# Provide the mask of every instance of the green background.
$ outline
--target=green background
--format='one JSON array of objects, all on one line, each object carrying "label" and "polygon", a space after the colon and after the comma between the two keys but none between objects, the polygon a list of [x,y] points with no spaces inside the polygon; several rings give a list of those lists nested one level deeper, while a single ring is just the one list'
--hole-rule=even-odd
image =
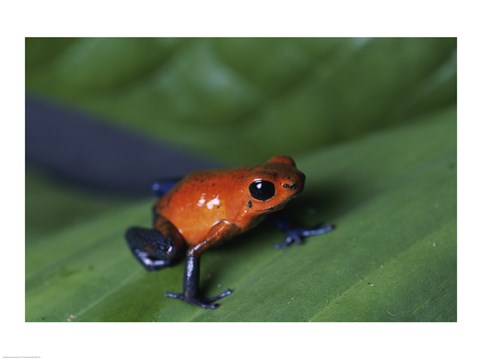
[{"label": "green background", "polygon": [[322,219],[337,225],[335,232],[308,239],[304,245],[276,251],[272,248],[283,236],[267,223],[223,246],[209,251],[202,257],[202,284],[209,295],[231,287],[235,293],[221,301],[220,309],[208,312],[162,296],[164,291],[180,291],[183,273],[182,265],[152,273],[145,272],[130,255],[122,234],[131,225],[149,225],[152,199],[134,200],[91,192],[63,183],[38,169],[26,169],[26,321],[456,321],[456,39],[30,39],[26,40],[26,91],[87,112],[104,116],[111,125],[152,137],[189,151],[236,166],[259,163],[276,154],[291,154],[307,177],[305,192],[289,206],[292,216],[302,223],[311,225]]}]

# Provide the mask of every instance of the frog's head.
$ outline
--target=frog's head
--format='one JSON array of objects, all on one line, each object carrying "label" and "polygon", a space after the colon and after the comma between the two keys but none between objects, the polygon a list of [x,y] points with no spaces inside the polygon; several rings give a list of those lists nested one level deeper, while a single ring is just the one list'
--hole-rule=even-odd
[{"label": "frog's head", "polygon": [[294,160],[287,156],[275,156],[262,165],[256,166],[248,177],[247,181],[248,185],[248,190],[250,197],[253,211],[257,213],[267,213],[276,211],[282,209],[288,201],[297,195],[303,190],[305,181],[305,175],[297,169]]}]

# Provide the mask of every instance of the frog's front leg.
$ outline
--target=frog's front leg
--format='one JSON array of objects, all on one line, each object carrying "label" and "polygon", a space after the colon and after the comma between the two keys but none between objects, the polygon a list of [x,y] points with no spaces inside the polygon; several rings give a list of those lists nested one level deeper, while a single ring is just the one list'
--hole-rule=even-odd
[{"label": "frog's front leg", "polygon": [[284,242],[275,244],[275,249],[285,248],[289,246],[294,243],[297,244],[302,244],[303,240],[311,236],[323,234],[331,231],[334,229],[334,225],[328,225],[318,224],[310,228],[295,226],[286,218],[284,214],[280,213],[275,213],[277,214],[272,214],[272,219],[277,227],[286,234]]},{"label": "frog's front leg", "polygon": [[200,288],[199,284],[200,278],[200,256],[204,251],[224,239],[229,238],[240,231],[237,226],[226,221],[221,221],[210,230],[207,239],[196,245],[190,247],[187,252],[183,285],[183,293],[176,293],[166,292],[165,296],[181,300],[189,304],[198,306],[207,309],[216,309],[219,305],[215,302],[232,293],[232,289],[227,289],[217,296],[206,298],[200,296]]},{"label": "frog's front leg", "polygon": [[198,306],[207,309],[215,309],[220,305],[214,302],[232,293],[232,289],[228,289],[216,296],[208,298],[201,297],[199,294],[200,261],[200,256],[191,255],[187,255],[186,260],[184,277],[183,288],[183,293],[176,293],[166,292],[164,296],[182,300],[189,304]]}]

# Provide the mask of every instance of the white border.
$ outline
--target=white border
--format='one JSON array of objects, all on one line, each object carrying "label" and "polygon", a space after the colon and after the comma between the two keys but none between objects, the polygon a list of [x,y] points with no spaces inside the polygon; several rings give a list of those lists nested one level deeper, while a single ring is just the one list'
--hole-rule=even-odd
[{"label": "white border", "polygon": [[[440,1],[404,1],[394,4],[384,1],[340,1],[311,5],[306,1],[244,1],[235,3],[223,1],[139,1],[133,2],[89,0],[77,3],[61,1],[20,1],[2,6],[1,106],[2,214],[1,265],[1,319],[0,356],[39,356],[43,359],[136,359],[143,355],[155,358],[297,358],[301,357],[322,358],[417,359],[478,358],[479,351],[474,334],[479,322],[478,251],[478,189],[480,182],[478,171],[478,123],[480,118],[478,108],[478,66],[480,62],[476,32],[479,14],[474,8],[454,2]],[[442,324],[361,324],[324,323],[306,324],[124,324],[24,323],[24,243],[24,36],[134,36],[459,36],[459,102],[459,232],[458,261],[459,276],[458,323]]]}]

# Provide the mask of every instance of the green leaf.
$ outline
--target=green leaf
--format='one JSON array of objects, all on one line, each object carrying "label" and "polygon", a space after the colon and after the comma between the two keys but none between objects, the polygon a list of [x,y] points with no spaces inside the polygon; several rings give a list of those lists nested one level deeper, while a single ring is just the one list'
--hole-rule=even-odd
[{"label": "green leaf", "polygon": [[111,211],[116,208],[125,206],[130,202],[123,196],[109,196],[99,191],[95,192],[91,192],[81,188],[66,184],[43,172],[36,169],[26,168],[25,196],[25,205],[26,239],[29,241],[70,226],[81,223],[87,219],[96,217],[105,212]]},{"label": "green leaf", "polygon": [[237,163],[254,162],[278,153],[286,153],[298,157],[325,145],[352,139],[376,129],[381,129],[403,124],[431,111],[456,105],[456,38],[306,39],[110,39],[89,39],[26,39],[27,72],[26,85],[28,91],[53,98],[84,110],[102,115],[111,121],[134,130],[218,159]]},{"label": "green leaf", "polygon": [[202,256],[201,281],[207,294],[215,294],[227,288],[233,288],[233,294],[221,300],[221,306],[215,311],[203,310],[163,296],[164,291],[181,291],[183,272],[182,265],[151,273],[144,271],[129,252],[123,237],[125,229],[133,225],[149,226],[151,202],[143,203],[98,218],[93,221],[64,230],[38,241],[27,243],[26,264],[26,321],[456,321],[456,110],[452,108],[419,120],[411,125],[382,132],[347,143],[316,151],[296,159],[299,167],[307,176],[306,191],[288,207],[301,223],[312,224],[322,220],[336,224],[334,232],[310,238],[301,246],[293,246],[284,250],[274,250],[273,245],[282,240],[282,235],[270,225],[264,224],[220,247],[208,251]]}]

